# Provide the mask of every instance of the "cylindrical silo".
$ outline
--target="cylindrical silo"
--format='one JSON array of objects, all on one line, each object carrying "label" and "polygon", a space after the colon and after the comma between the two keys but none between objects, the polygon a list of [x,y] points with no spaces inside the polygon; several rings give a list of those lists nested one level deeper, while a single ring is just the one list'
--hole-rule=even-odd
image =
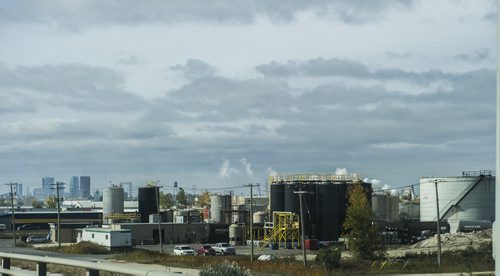
[{"label": "cylindrical silo", "polygon": [[212,197],[211,195],[210,217],[211,222],[216,223],[228,223],[229,221],[227,213],[228,214],[230,213],[226,212],[231,209],[231,196],[229,195],[213,195]]},{"label": "cylindrical silo", "polygon": [[242,225],[236,224],[231,224],[229,227],[229,238],[230,244],[235,245],[243,245],[244,243],[244,229]]},{"label": "cylindrical silo", "polygon": [[233,223],[247,223],[248,221],[248,217],[247,219],[248,213],[248,208],[244,205],[236,205],[238,206],[233,206],[233,210],[237,211],[233,213],[232,217]]},{"label": "cylindrical silo", "polygon": [[472,173],[457,177],[425,177],[420,179],[420,211],[421,221],[436,221],[437,217],[436,202],[436,193],[435,182],[437,181],[438,194],[439,198],[440,218],[443,220],[483,220],[494,221],[495,215],[494,205],[495,203],[495,177],[491,175],[483,175],[479,172],[476,174]]},{"label": "cylindrical silo", "polygon": [[151,186],[145,186],[147,187],[142,187],[138,188],[139,212],[141,216],[141,222],[145,223],[149,222],[149,215],[152,214],[156,214],[157,212],[157,208],[156,191],[157,187]]},{"label": "cylindrical silo", "polygon": [[293,191],[299,191],[299,184],[292,182],[293,183],[289,183],[285,184],[284,211],[289,212],[295,213],[296,214],[300,214],[300,204],[298,195]]},{"label": "cylindrical silo", "polygon": [[267,218],[267,214],[266,213],[262,211],[258,211],[253,214],[253,223],[256,224],[264,224]]},{"label": "cylindrical silo", "polygon": [[111,214],[123,214],[124,212],[124,191],[122,187],[111,186],[103,190],[103,215],[105,216]]},{"label": "cylindrical silo", "polygon": [[272,183],[270,189],[271,189],[270,202],[270,208],[271,214],[275,211],[284,211],[285,209],[285,204],[284,200],[285,196],[285,185],[282,181],[277,183]]},{"label": "cylindrical silo", "polygon": [[374,214],[375,220],[380,221],[399,221],[399,198],[397,195],[383,194],[375,194],[371,196],[372,202],[372,210]]},{"label": "cylindrical silo", "polygon": [[317,189],[316,198],[317,219],[316,228],[318,239],[324,241],[330,241],[337,240],[338,236],[337,234],[338,219],[340,215],[338,208],[337,195],[337,185],[333,183],[328,182],[326,183],[318,184],[316,188]]}]

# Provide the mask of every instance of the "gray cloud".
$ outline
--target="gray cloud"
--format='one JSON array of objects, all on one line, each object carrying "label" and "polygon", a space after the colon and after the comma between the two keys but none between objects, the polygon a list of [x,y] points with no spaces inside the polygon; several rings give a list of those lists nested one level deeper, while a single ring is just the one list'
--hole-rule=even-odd
[{"label": "gray cloud", "polygon": [[146,62],[146,60],[140,57],[133,55],[129,55],[131,56],[121,58],[115,61],[119,64],[122,65],[136,65],[145,64]]},{"label": "gray cloud", "polygon": [[[196,168],[206,175],[218,175],[223,160],[241,160],[242,156],[251,164],[256,177],[262,177],[269,165],[282,172],[313,171],[330,171],[336,166],[351,167],[360,172],[377,176],[382,164],[404,170],[413,177],[418,177],[422,170],[432,171],[432,167],[425,165],[429,160],[446,164],[441,170],[465,168],[471,164],[487,167],[492,154],[488,149],[494,145],[495,105],[495,70],[483,69],[460,73],[452,73],[439,71],[407,72],[401,69],[378,68],[374,70],[365,64],[350,60],[324,59],[289,63],[277,68],[297,78],[313,75],[323,76],[333,73],[356,78],[361,85],[344,85],[340,83],[321,83],[295,92],[286,78],[275,78],[274,68],[259,78],[239,80],[207,74],[203,77],[190,80],[187,84],[142,107],[145,115],[134,118],[88,119],[70,118],[35,119],[20,121],[6,121],[1,124],[0,153],[12,155],[11,163],[21,165],[28,155],[32,163],[24,167],[46,170],[64,162],[61,169],[69,171],[84,167],[100,174],[106,174],[106,167],[112,167],[113,172],[157,175]],[[41,68],[3,69],[0,79],[0,89],[20,89],[62,98],[68,90],[78,91],[73,95],[84,102],[92,102],[92,98],[106,89],[126,94],[119,74],[101,68],[95,69],[101,75],[89,78],[85,72],[92,69],[79,66],[43,67],[48,75],[40,74]],[[445,90],[437,88],[432,91],[415,95],[389,89],[383,85],[366,85],[369,80],[414,79],[420,85],[444,79],[452,84]],[[56,72],[62,79],[72,80],[71,85],[55,79]],[[202,68],[215,68],[202,61],[198,61]],[[188,64],[176,68],[183,72],[189,68]],[[61,152],[65,153],[57,162],[53,161]],[[411,165],[422,164],[418,172]],[[2,161],[5,168],[16,169]],[[384,176],[390,181],[392,176]]]},{"label": "gray cloud", "polygon": [[497,20],[497,16],[496,12],[491,12],[484,15],[483,19],[492,23],[495,23],[496,25]]},{"label": "gray cloud", "polygon": [[290,60],[285,63],[281,63],[274,61],[269,63],[256,66],[256,70],[266,76],[288,77],[297,76],[302,76],[323,77],[327,76],[334,77],[347,77],[359,79],[397,80],[410,81],[420,83],[429,83],[438,80],[446,80],[455,78],[457,74],[451,73],[446,73],[439,70],[431,70],[423,72],[415,72],[407,71],[397,68],[370,68],[365,64],[353,60],[334,58],[326,59],[322,57],[305,61],[297,60]]},{"label": "gray cloud", "polygon": [[477,62],[485,60],[489,58],[490,58],[490,53],[488,49],[486,49],[482,48],[475,51],[460,54],[455,56],[455,58],[459,60],[473,62]]},{"label": "gray cloud", "polygon": [[7,91],[22,90],[24,94],[31,94],[38,101],[43,101],[47,104],[57,106],[67,106],[74,109],[109,112],[111,111],[124,112],[140,109],[145,107],[145,102],[139,97],[125,90],[123,76],[119,73],[108,68],[89,66],[81,64],[61,64],[59,65],[49,65],[28,67],[22,66],[11,68],[4,66],[0,66],[0,89]]},{"label": "gray cloud", "polygon": [[348,23],[363,23],[378,18],[381,13],[390,9],[410,9],[413,5],[414,0],[390,0],[352,1],[348,0],[330,1],[321,0],[309,1],[292,0],[285,4],[274,1],[241,1],[219,0],[208,3],[202,3],[192,0],[177,0],[171,1],[151,0],[139,3],[131,0],[116,2],[92,0],[88,1],[54,2],[35,2],[23,0],[11,2],[1,2],[0,7],[0,22],[6,23],[17,22],[28,22],[55,25],[73,30],[89,26],[108,25],[124,25],[162,22],[167,23],[190,22],[239,23],[250,23],[258,16],[263,16],[278,21],[292,21],[299,12],[312,11],[320,16],[329,17]]},{"label": "gray cloud", "polygon": [[216,68],[213,66],[200,60],[194,59],[188,59],[184,65],[176,65],[169,67],[170,70],[181,73],[186,78],[191,80],[203,77],[210,77],[216,74]]}]

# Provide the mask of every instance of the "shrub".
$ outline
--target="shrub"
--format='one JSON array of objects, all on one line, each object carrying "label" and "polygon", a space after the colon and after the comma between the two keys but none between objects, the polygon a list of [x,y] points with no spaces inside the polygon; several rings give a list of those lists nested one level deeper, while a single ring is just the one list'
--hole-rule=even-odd
[{"label": "shrub", "polygon": [[225,260],[224,262],[211,265],[207,265],[202,267],[200,271],[200,276],[224,276],[228,275],[237,276],[249,276],[251,275],[249,270],[241,267],[235,262],[230,263],[229,261]]},{"label": "shrub", "polygon": [[330,271],[336,268],[340,267],[341,252],[339,248],[337,247],[329,247],[320,250],[315,259],[315,262],[321,265],[325,268],[326,271]]},{"label": "shrub", "polygon": [[105,247],[91,242],[85,241],[74,244],[66,246],[55,246],[45,247],[39,248],[39,250],[50,251],[67,254],[109,254],[111,253],[109,249]]}]

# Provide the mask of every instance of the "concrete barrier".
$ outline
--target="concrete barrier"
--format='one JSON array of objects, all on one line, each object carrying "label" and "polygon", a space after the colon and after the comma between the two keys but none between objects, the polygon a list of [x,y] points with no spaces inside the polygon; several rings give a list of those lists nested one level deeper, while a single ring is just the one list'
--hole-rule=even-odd
[{"label": "concrete barrier", "polygon": [[[75,260],[53,257],[28,255],[24,254],[8,253],[0,252],[0,257],[2,260],[2,266],[0,270],[1,275],[25,276],[30,275],[47,276],[47,264],[56,264],[81,268],[86,269],[89,276],[98,276],[100,271],[103,271],[128,275],[140,276],[179,275],[176,273],[172,273],[165,271],[142,269],[128,267],[124,265],[122,266],[116,263],[103,263]],[[22,260],[37,263],[37,271],[31,271],[15,269],[11,269],[11,259]]]}]

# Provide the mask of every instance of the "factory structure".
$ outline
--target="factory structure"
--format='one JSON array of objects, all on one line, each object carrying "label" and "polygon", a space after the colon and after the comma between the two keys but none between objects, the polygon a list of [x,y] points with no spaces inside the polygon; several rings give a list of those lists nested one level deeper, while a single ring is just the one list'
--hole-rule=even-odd
[{"label": "factory structure", "polygon": [[[257,246],[281,249],[299,247],[301,243],[301,219],[303,222],[307,249],[314,250],[319,244],[342,240],[343,226],[348,206],[347,193],[351,185],[358,184],[363,186],[372,207],[374,224],[378,226],[381,236],[385,243],[411,243],[423,233],[433,233],[438,218],[444,231],[470,231],[490,228],[495,216],[494,208],[495,176],[493,171],[463,172],[461,176],[443,177],[422,177],[419,184],[420,194],[416,194],[413,186],[398,192],[377,189],[367,180],[356,174],[293,174],[273,175],[268,178],[269,196],[255,195],[251,197],[232,194],[211,194],[209,206],[187,206],[181,209],[174,206],[167,209],[159,203],[160,188],[155,185],[147,185],[138,188],[136,201],[127,201],[123,185],[111,185],[102,192],[102,202],[73,202],[61,211],[61,240],[67,242],[85,239],[91,233],[103,233],[116,236],[113,241],[125,240],[128,246],[159,243],[161,239],[165,243],[206,243],[229,242],[235,245],[249,244],[251,236]],[[17,209],[15,216],[16,227],[36,229],[50,229],[53,241],[56,236],[57,211],[52,209],[34,210]],[[12,217],[8,208],[0,211],[0,224],[6,224],[7,228],[12,227]],[[436,203],[440,203],[438,217]],[[88,228],[105,230],[88,230]]]}]

